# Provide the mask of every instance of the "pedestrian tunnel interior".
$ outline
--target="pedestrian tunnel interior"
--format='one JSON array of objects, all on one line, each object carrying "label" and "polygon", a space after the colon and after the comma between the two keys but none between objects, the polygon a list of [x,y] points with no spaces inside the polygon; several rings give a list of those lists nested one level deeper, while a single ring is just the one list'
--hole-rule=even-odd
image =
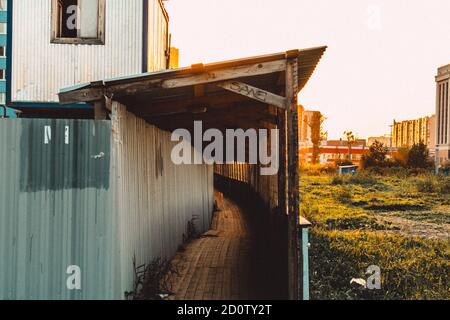
[{"label": "pedestrian tunnel interior", "polygon": [[[213,140],[211,136],[206,138],[202,135],[208,131],[222,137],[222,163],[215,151],[214,180],[216,210],[210,232],[222,228],[226,237],[232,236],[247,244],[243,250],[245,254],[235,252],[236,257],[230,260],[224,259],[222,263],[238,263],[242,257],[246,276],[237,281],[250,281],[250,289],[242,296],[249,299],[275,299],[298,298],[298,266],[293,267],[290,253],[298,251],[298,245],[292,244],[289,213],[293,208],[290,201],[298,201],[298,186],[294,187],[290,181],[293,159],[298,162],[298,151],[294,151],[292,141],[298,143],[298,133],[295,129],[297,118],[297,95],[306,84],[327,47],[321,47],[209,64],[200,64],[189,67],[108,80],[98,81],[61,90],[59,94],[60,102],[65,104],[90,103],[94,105],[95,119],[114,119],[115,105],[125,106],[127,112],[168,133],[180,132],[189,133],[192,146],[203,154]],[[258,139],[255,147],[248,135],[244,137],[245,144],[243,148],[227,139],[227,131],[246,132],[266,133],[265,144]],[[269,165],[248,160],[260,159],[262,153],[270,159],[269,167],[275,163],[276,170],[270,174],[260,174]],[[236,228],[231,221],[240,226],[241,232],[228,232],[227,228]],[[185,288],[185,293],[190,292],[189,298],[196,298],[195,294]],[[209,230],[204,238],[219,238],[218,234],[208,236]],[[275,149],[278,154],[276,158],[270,157]],[[214,268],[226,268],[217,263]],[[294,219],[296,229],[299,217]],[[230,297],[241,298],[230,293]],[[273,141],[278,142],[276,148]]]}]

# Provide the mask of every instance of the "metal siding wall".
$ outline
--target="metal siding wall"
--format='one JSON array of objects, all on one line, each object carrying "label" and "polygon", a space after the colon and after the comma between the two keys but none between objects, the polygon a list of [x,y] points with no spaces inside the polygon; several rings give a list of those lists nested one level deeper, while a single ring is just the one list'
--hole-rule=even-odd
[{"label": "metal siding wall", "polygon": [[167,69],[165,52],[167,48],[167,44],[168,22],[166,20],[160,0],[149,0],[149,11],[148,15],[149,19],[148,32],[148,72],[163,70],[161,69]]},{"label": "metal siding wall", "polygon": [[256,165],[252,165],[245,163],[235,163],[233,164],[214,165],[214,170],[215,174],[234,180],[246,183],[250,185],[261,197],[265,204],[272,209],[278,206],[278,176],[274,175],[268,176],[260,175],[260,167]]},{"label": "metal siding wall", "polygon": [[[138,265],[151,262],[156,257],[172,258],[182,241],[189,221],[197,214],[197,229],[202,232],[210,227],[213,207],[213,167],[204,165],[174,165],[170,157],[174,142],[170,142],[170,134],[148,124],[125,111],[124,107],[114,103],[114,119],[112,123],[108,121],[76,120],[9,119],[0,121],[0,258],[0,299],[124,299],[124,292],[132,290],[134,272],[132,262],[135,255]],[[81,267],[82,291],[69,291],[66,286],[67,276],[66,271],[69,264]],[[48,145],[44,143],[45,126],[51,126],[52,139]],[[69,127],[69,144],[65,143],[65,126]]]},{"label": "metal siding wall", "polygon": [[142,0],[106,0],[106,14],[105,45],[91,45],[51,44],[51,0],[22,0],[14,2],[13,13],[13,47],[12,101],[41,102],[58,102],[57,94],[60,88],[90,81],[140,73],[142,66],[142,60],[143,4]]},{"label": "metal siding wall", "polygon": [[[0,121],[0,299],[104,299],[121,298],[120,289],[115,277],[118,248],[116,239],[117,231],[111,204],[109,159],[110,155],[111,123],[106,121],[13,119]],[[69,291],[66,286],[67,277],[66,270],[69,265],[78,265],[81,269],[82,291]],[[52,139],[48,145],[44,143],[44,126],[51,126]],[[65,126],[69,126],[69,144],[65,143]],[[104,156],[96,159],[102,152]]]},{"label": "metal siding wall", "polygon": [[148,124],[143,120],[126,111],[126,107],[114,101],[113,106],[113,165],[115,174],[116,188],[115,206],[119,210],[121,245],[122,285],[124,290],[131,290],[133,279],[132,261],[135,255],[138,265],[149,263],[157,257],[170,258],[175,254],[187,230],[187,224],[194,216],[198,214],[197,228],[202,232],[207,230],[210,226],[213,207],[213,166],[201,165],[174,165],[171,159],[171,152],[176,143],[171,141],[171,134]]}]

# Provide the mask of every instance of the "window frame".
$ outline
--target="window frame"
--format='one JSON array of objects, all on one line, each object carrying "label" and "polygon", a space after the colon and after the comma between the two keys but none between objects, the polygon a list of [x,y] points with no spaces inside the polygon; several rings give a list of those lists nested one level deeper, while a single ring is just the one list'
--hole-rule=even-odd
[{"label": "window frame", "polygon": [[52,0],[51,11],[51,41],[49,41],[53,44],[66,44],[105,45],[105,30],[106,0],[99,0],[98,25],[98,34],[97,38],[79,38],[81,37],[73,38],[65,38],[57,36],[58,30],[57,26],[58,16],[58,0]]},{"label": "window frame", "polygon": [[6,81],[6,70],[4,69],[0,69],[0,81]]},{"label": "window frame", "polygon": [[6,45],[0,45],[0,48],[3,48],[3,55],[0,54],[0,58],[6,58],[7,56],[7,49]]}]

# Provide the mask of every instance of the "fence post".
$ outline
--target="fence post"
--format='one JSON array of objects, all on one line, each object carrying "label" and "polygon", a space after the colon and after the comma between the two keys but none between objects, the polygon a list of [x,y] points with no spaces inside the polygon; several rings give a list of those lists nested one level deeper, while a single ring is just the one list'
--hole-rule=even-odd
[{"label": "fence post", "polygon": [[303,218],[300,218],[299,233],[298,231],[299,239],[299,243],[301,247],[299,259],[298,263],[300,271],[299,276],[299,282],[300,296],[302,300],[310,300],[309,289],[309,230],[311,223],[307,220]]}]

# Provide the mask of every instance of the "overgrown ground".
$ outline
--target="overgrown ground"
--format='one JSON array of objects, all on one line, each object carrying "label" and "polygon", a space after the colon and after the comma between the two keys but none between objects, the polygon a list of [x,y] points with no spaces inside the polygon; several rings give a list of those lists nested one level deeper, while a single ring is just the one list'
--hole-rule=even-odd
[{"label": "overgrown ground", "polygon": [[[436,177],[430,174],[419,174],[401,173],[385,175],[361,173],[355,176],[339,177],[314,170],[303,170],[301,174],[302,214],[313,223],[310,242],[311,276],[311,299],[450,299],[450,178]],[[376,265],[381,268],[382,282],[382,290],[369,290],[355,287],[350,284],[351,278],[360,278],[367,279],[366,270],[369,265]]]}]

